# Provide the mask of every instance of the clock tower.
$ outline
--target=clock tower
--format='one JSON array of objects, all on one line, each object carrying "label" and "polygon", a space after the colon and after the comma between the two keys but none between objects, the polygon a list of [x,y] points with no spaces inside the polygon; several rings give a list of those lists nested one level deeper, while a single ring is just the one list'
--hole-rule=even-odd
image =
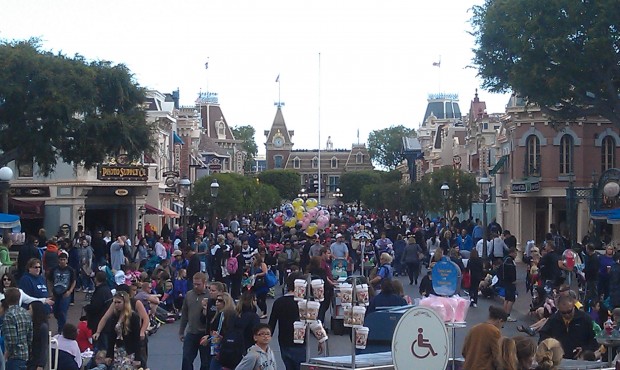
[{"label": "clock tower", "polygon": [[276,114],[270,130],[264,131],[266,139],[265,145],[266,149],[266,155],[267,169],[281,169],[285,168],[288,159],[293,146],[292,138],[294,134],[293,130],[288,131],[282,113],[281,104],[278,104]]}]

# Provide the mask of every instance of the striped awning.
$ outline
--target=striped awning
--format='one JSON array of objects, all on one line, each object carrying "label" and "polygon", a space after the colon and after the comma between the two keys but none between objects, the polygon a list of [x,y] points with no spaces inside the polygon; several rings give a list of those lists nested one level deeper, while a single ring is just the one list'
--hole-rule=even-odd
[{"label": "striped awning", "polygon": [[164,206],[162,207],[163,215],[163,216],[173,218],[179,218],[180,216],[179,214]]}]

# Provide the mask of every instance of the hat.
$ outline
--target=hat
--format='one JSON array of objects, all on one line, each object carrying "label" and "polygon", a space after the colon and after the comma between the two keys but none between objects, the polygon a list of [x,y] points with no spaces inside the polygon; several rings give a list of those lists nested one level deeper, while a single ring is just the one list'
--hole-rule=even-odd
[{"label": "hat", "polygon": [[339,233],[338,234],[337,233],[335,237],[337,238],[340,238],[344,236],[340,233]]},{"label": "hat", "polygon": [[117,285],[121,285],[125,284],[125,275],[123,271],[117,271],[114,278]]},{"label": "hat", "polygon": [[182,256],[182,251],[180,250],[175,250],[172,254],[172,256],[176,257],[177,256]]},{"label": "hat", "polygon": [[61,258],[63,257],[63,254],[65,258],[68,258],[69,255],[67,251],[63,250],[60,250],[58,254],[58,257]]}]

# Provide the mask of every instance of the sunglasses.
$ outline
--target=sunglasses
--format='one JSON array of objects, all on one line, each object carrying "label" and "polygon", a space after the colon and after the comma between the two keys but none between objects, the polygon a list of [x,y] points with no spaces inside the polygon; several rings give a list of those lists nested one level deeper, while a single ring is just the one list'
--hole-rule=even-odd
[{"label": "sunglasses", "polygon": [[571,310],[565,311],[559,311],[561,315],[565,316],[570,315],[574,312],[572,308]]},{"label": "sunglasses", "polygon": [[30,268],[34,268],[39,269],[42,267],[40,266],[33,266]]},{"label": "sunglasses", "polygon": [[11,279],[9,278],[4,278],[1,280],[6,281],[11,281]]},{"label": "sunglasses", "polygon": [[220,298],[218,298],[217,297],[216,302],[224,303],[224,300]]}]

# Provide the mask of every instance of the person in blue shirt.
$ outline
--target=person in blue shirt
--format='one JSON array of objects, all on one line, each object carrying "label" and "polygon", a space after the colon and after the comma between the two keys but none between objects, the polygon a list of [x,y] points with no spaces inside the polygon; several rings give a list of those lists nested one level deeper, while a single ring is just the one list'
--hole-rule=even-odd
[{"label": "person in blue shirt", "polygon": [[473,240],[471,236],[467,234],[467,229],[463,228],[460,233],[457,237],[457,244],[459,248],[462,258],[464,258],[468,259],[473,245]]},{"label": "person in blue shirt", "polygon": [[481,222],[479,219],[476,219],[476,224],[473,229],[472,234],[473,243],[475,246],[479,240],[483,238],[483,230]]}]

